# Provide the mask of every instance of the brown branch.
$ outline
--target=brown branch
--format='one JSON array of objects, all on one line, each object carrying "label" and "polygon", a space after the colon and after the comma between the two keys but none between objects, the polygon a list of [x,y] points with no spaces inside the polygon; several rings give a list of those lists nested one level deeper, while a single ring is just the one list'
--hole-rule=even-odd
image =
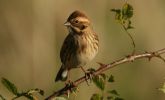
[{"label": "brown branch", "polygon": [[[162,49],[157,51],[151,52],[147,52],[139,54],[136,54],[130,55],[115,61],[111,63],[106,65],[102,64],[101,63],[99,69],[98,69],[92,74],[94,75],[98,75],[107,70],[121,64],[128,62],[133,62],[135,60],[143,58],[148,58],[149,60],[154,57],[155,57],[159,58],[165,62],[165,59],[160,55],[165,53],[165,48]],[[85,76],[82,77],[73,82],[75,84],[73,85],[67,85],[63,88],[55,92],[46,98],[45,100],[51,100],[56,97],[64,94],[67,94],[68,91],[71,90],[80,84],[86,81],[87,80]]]}]

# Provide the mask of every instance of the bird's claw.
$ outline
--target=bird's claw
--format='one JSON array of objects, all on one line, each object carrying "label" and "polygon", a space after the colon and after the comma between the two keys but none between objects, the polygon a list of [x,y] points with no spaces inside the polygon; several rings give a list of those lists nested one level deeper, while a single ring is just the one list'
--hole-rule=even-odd
[{"label": "bird's claw", "polygon": [[92,81],[93,75],[95,71],[94,69],[90,69],[86,70],[89,71],[85,73],[85,79],[87,83],[88,87],[89,85],[88,79],[89,79],[91,83]]},{"label": "bird's claw", "polygon": [[68,88],[67,93],[66,94],[69,99],[69,97],[70,93],[74,93],[72,94],[76,95],[76,92],[79,91],[79,90],[75,83],[69,80],[67,81],[69,82],[65,83],[66,86],[64,87]]}]

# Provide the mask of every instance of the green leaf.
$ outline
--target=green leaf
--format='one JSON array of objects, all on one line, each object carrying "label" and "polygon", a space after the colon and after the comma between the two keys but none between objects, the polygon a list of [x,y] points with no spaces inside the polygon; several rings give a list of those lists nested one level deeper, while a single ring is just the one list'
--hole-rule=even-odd
[{"label": "green leaf", "polygon": [[122,13],[123,19],[128,20],[126,19],[130,19],[133,15],[133,8],[130,4],[126,3],[125,3],[122,8]]},{"label": "green leaf", "polygon": [[131,26],[131,21],[130,20],[133,15],[133,8],[130,4],[126,3],[125,3],[121,9],[111,9],[112,12],[115,12],[115,20],[117,20],[121,25],[125,27],[126,30],[134,28]]},{"label": "green leaf", "polygon": [[107,77],[106,74],[102,73],[100,75],[105,81]]},{"label": "green leaf", "polygon": [[111,9],[111,11],[116,13],[120,14],[121,10],[119,9]]},{"label": "green leaf", "polygon": [[121,10],[119,9],[111,9],[112,12],[115,12],[115,20],[118,20],[120,22],[122,17],[121,12]]},{"label": "green leaf", "polygon": [[163,91],[161,92],[165,93],[165,82],[161,88],[158,88],[158,90]]},{"label": "green leaf", "polygon": [[126,29],[126,30],[135,28],[132,26],[131,25],[131,20],[127,20],[127,23],[125,23]]},{"label": "green leaf", "polygon": [[115,76],[111,75],[108,80],[108,82],[114,82],[114,77]]},{"label": "green leaf", "polygon": [[103,97],[101,95],[97,94],[93,94],[90,100],[103,100]]},{"label": "green leaf", "polygon": [[109,96],[108,95],[107,100],[114,100],[114,97],[113,96]]},{"label": "green leaf", "polygon": [[44,95],[44,91],[40,89],[36,88],[37,89],[31,89],[26,93],[29,94],[38,93],[43,96]]},{"label": "green leaf", "polygon": [[132,26],[127,26],[126,30],[127,28],[127,30],[130,29],[134,29],[134,27]]},{"label": "green leaf", "polygon": [[62,97],[55,97],[55,99],[53,100],[68,100],[66,98]]},{"label": "green leaf", "polygon": [[4,86],[11,92],[15,95],[18,95],[19,94],[16,86],[8,80],[4,78],[3,77],[1,81]]},{"label": "green leaf", "polygon": [[104,91],[105,85],[105,81],[103,77],[98,76],[94,76],[92,79],[94,83],[100,90]]},{"label": "green leaf", "polygon": [[44,95],[44,91],[40,89],[36,88],[37,89],[31,89],[25,92],[19,93],[16,86],[8,80],[4,78],[3,77],[1,81],[4,86],[11,92],[15,95],[17,96],[12,99],[14,100],[20,97],[25,97],[29,99],[30,100],[36,100],[36,97],[32,94],[36,93],[39,93],[40,95]]},{"label": "green leaf", "polygon": [[123,98],[117,97],[113,100],[125,100]]},{"label": "green leaf", "polygon": [[108,95],[107,100],[123,100],[125,99],[115,96],[109,96]]},{"label": "green leaf", "polygon": [[36,98],[32,95],[22,95],[25,97],[29,99],[30,100],[36,100]]},{"label": "green leaf", "polygon": [[0,100],[6,100],[1,94],[0,95]]},{"label": "green leaf", "polygon": [[119,96],[119,95],[116,90],[110,90],[112,91],[108,91],[108,93],[118,96]]},{"label": "green leaf", "polygon": [[31,89],[26,92],[23,92],[19,94],[16,98],[22,97],[23,96],[31,100],[36,100],[36,96],[35,98],[34,93],[38,93],[43,96],[44,95],[44,91],[40,89],[36,88],[37,89]]}]

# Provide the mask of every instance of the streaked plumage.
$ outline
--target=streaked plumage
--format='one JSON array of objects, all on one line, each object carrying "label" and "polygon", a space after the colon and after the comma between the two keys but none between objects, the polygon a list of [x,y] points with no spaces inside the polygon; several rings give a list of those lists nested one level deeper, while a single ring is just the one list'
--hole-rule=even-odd
[{"label": "streaked plumage", "polygon": [[98,42],[99,42],[97,34],[94,32],[90,24],[91,24],[89,20],[85,14],[79,11],[74,11],[68,18],[66,23],[65,24],[67,27],[69,31],[69,33],[67,37],[65,39],[62,47],[60,52],[60,56],[62,64],[62,65],[56,77],[55,81],[62,80],[66,80],[67,78],[68,71],[73,68],[83,67],[84,66],[90,61],[94,58],[98,51]]}]

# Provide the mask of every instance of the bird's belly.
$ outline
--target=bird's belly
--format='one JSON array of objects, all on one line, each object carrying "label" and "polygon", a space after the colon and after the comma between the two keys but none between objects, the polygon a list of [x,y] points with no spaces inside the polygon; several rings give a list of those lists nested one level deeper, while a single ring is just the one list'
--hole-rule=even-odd
[{"label": "bird's belly", "polygon": [[77,55],[76,53],[74,57],[73,55],[71,59],[73,60],[70,60],[69,64],[66,65],[71,66],[73,66],[70,68],[74,68],[83,67],[95,57],[97,53],[97,51],[93,51],[93,52],[86,50],[88,51],[82,51],[80,54],[80,51]]},{"label": "bird's belly", "polygon": [[98,51],[88,50],[90,49],[83,51],[78,55],[79,66],[83,66],[82,67],[84,66],[89,62],[96,56],[97,52]]}]

